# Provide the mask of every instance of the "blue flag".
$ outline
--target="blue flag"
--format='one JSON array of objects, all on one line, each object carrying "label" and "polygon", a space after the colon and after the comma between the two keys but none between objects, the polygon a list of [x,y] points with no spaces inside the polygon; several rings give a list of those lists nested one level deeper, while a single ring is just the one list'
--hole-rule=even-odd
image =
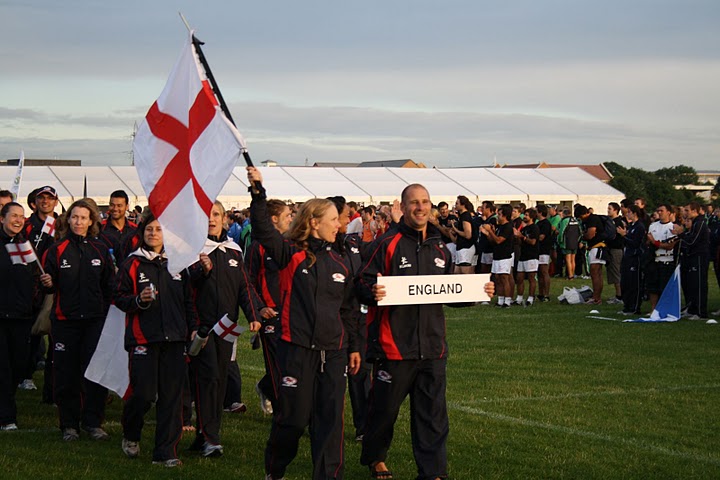
[{"label": "blue flag", "polygon": [[680,266],[678,265],[666,286],[655,308],[649,318],[630,319],[624,322],[674,322],[679,320],[681,316],[681,293]]}]

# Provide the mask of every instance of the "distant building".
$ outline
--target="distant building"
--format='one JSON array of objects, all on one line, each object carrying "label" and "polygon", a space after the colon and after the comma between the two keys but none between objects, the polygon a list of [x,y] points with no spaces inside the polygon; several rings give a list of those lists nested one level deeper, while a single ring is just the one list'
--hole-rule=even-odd
[{"label": "distant building", "polygon": [[[70,160],[48,159],[33,159],[25,158],[24,163],[25,166],[81,166],[81,160]],[[0,165],[17,166],[19,162],[18,158],[13,159],[0,160]]]},{"label": "distant building", "polygon": [[276,161],[269,159],[268,159],[261,162],[262,166],[267,167],[274,167],[278,165]]},{"label": "distant building", "polygon": [[545,168],[566,168],[575,167],[583,170],[607,184],[613,177],[607,168],[602,163],[597,165],[569,164],[549,164],[545,162],[541,162],[539,163],[525,164],[507,165],[509,164],[501,165],[497,164],[495,168],[524,168],[528,169]]},{"label": "distant building", "polygon": [[325,162],[315,162],[312,167],[335,168],[360,167],[375,167],[398,168],[427,168],[423,163],[417,163],[410,159],[401,159],[399,160],[390,160],[370,161],[358,163]]}]

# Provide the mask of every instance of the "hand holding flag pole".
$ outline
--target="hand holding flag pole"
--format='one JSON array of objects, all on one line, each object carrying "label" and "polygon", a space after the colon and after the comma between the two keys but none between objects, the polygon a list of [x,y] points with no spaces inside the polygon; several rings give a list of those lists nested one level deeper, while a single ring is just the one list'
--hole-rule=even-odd
[{"label": "hand holding flag pole", "polygon": [[[207,78],[211,85],[213,92],[217,98],[220,108],[232,125],[236,126],[228,107],[225,101],[201,47],[204,43],[193,34],[192,37],[192,42],[196,50],[200,62],[205,70]],[[254,167],[252,160],[246,147],[242,151],[243,157],[248,167]],[[182,20],[189,32],[193,32],[188,22],[182,13],[178,12]],[[260,191],[261,182],[252,182],[253,189],[256,193]]]}]

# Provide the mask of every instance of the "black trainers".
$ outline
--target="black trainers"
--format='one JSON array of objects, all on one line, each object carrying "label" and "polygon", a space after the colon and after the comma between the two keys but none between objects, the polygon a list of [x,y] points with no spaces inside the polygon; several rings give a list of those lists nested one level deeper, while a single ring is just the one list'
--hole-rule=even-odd
[{"label": "black trainers", "polygon": [[110,435],[100,427],[83,427],[83,430],[88,433],[91,439],[97,441],[102,441],[110,439]]}]

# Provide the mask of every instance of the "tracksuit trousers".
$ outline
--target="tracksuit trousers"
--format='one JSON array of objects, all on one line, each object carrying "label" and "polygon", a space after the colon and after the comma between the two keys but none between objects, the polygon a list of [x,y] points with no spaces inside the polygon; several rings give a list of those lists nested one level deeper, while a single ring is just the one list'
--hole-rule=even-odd
[{"label": "tracksuit trousers", "polygon": [[200,444],[207,442],[213,445],[220,445],[220,430],[228,376],[228,371],[234,343],[226,341],[217,336],[214,332],[210,332],[206,346],[200,350],[197,356],[190,357],[191,382],[194,383],[196,416],[197,425],[196,434],[203,441],[195,440]]},{"label": "tracksuit trousers", "polygon": [[0,425],[5,425],[17,422],[17,410],[15,396],[18,385],[23,379],[25,372],[25,364],[28,353],[30,332],[33,321],[26,319],[1,319],[0,324]]},{"label": "tracksuit trousers", "polygon": [[279,393],[274,410],[272,426],[265,453],[265,470],[275,478],[283,477],[287,467],[296,456],[300,439],[306,427],[310,425],[311,453],[313,464],[313,480],[343,479],[344,470],[344,446],[343,441],[344,419],[344,399],[346,383],[347,350],[320,351],[309,349],[280,340],[277,346],[280,377],[277,388]]},{"label": "tracksuit trousers", "polygon": [[258,381],[258,386],[261,391],[271,402],[275,409],[277,391],[275,390],[277,383],[277,345],[279,337],[280,328],[279,317],[266,320],[259,332],[261,342],[266,374]]},{"label": "tracksuit trousers", "polygon": [[380,461],[385,462],[392,441],[395,423],[397,419],[400,407],[406,397],[410,394],[411,435],[413,452],[418,470],[418,480],[441,478],[447,478],[447,439],[449,432],[449,424],[446,400],[446,359],[397,360],[379,360],[374,365],[368,420],[362,446],[361,465],[368,465]]},{"label": "tracksuit trousers", "polygon": [[356,437],[364,435],[367,418],[369,394],[371,386],[371,381],[372,371],[370,366],[366,361],[364,353],[366,348],[362,347],[361,349],[362,362],[359,370],[357,374],[348,377],[348,391],[352,407],[353,421]]},{"label": "tracksuit trousers", "polygon": [[684,256],[681,261],[681,282],[685,297],[688,314],[692,314],[697,315],[702,318],[708,318],[708,312],[707,306],[708,296],[708,281],[709,259],[707,255],[694,255],[690,256]]},{"label": "tracksuit trousers", "polygon": [[85,378],[84,374],[97,346],[105,319],[92,319],[83,319],[53,320],[51,328],[51,342],[50,346],[53,350],[53,384],[54,399],[58,408],[60,429],[71,428],[79,430],[81,422],[86,429],[100,427],[103,422],[108,389]]},{"label": "tracksuit trousers", "polygon": [[623,311],[626,312],[640,313],[640,311],[643,295],[641,286],[642,284],[642,279],[641,262],[640,257],[632,257],[624,256],[622,260],[620,277],[621,281],[621,288],[623,303],[624,304]]},{"label": "tracksuit trousers", "polygon": [[182,435],[182,401],[183,387],[187,377],[187,367],[184,354],[185,342],[165,342],[133,347],[129,351],[130,374],[130,389],[127,393],[122,415],[123,434],[126,439],[139,442],[144,424],[144,417],[157,397],[156,412],[155,446],[152,457],[152,461],[164,461],[177,458],[177,445]]}]

